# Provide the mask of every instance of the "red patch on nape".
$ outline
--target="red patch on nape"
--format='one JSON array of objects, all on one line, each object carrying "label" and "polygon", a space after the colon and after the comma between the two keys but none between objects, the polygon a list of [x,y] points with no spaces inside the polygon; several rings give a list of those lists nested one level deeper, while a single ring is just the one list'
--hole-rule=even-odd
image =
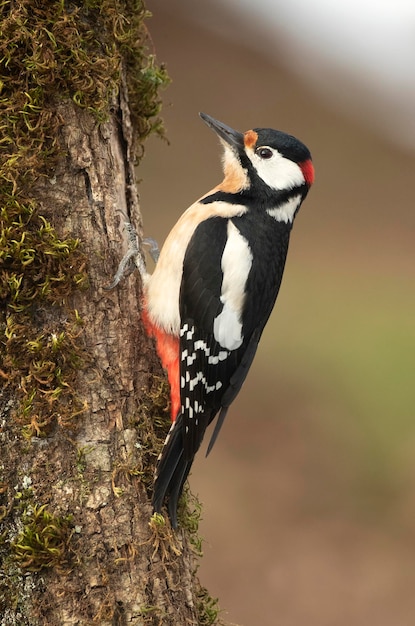
[{"label": "red patch on nape", "polygon": [[256,143],[258,139],[258,135],[255,131],[251,130],[249,130],[244,133],[244,144],[246,148],[253,148],[253,147]]},{"label": "red patch on nape", "polygon": [[315,177],[315,172],[313,164],[311,160],[312,159],[309,159],[300,163],[299,164],[300,169],[301,168],[305,181],[308,186],[310,186],[313,184]]},{"label": "red patch on nape", "polygon": [[147,313],[145,302],[144,301],[141,313],[143,324],[147,335],[154,338],[156,343],[157,352],[163,367],[167,373],[170,386],[171,410],[171,418],[173,423],[176,419],[181,407],[180,391],[179,380],[180,376],[179,367],[179,337],[165,332],[155,326],[150,320]]}]

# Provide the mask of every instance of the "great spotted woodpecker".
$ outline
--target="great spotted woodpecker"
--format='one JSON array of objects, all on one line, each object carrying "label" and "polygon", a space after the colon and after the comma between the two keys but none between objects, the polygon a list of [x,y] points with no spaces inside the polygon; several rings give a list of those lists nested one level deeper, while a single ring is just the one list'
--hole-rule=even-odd
[{"label": "great spotted woodpecker", "polygon": [[148,333],[155,338],[161,362],[167,371],[171,388],[172,424],[158,462],[153,495],[153,509],[159,513],[166,500],[172,526],[177,527],[177,504],[185,482],[208,425],[219,415],[208,448],[208,454],[216,439],[229,407],[241,388],[253,360],[263,330],[273,308],[281,283],[293,220],[314,179],[314,172],[309,149],[293,136],[268,128],[258,128],[241,133],[201,112],[201,118],[219,137],[224,149],[223,161],[224,181],[195,203],[184,213],[167,237],[152,275],[144,274],[144,297],[143,318]]}]

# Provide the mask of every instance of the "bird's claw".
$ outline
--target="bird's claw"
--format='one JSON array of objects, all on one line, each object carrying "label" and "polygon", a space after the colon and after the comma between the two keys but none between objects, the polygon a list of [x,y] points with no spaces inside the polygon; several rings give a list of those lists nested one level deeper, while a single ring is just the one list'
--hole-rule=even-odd
[{"label": "bird's claw", "polygon": [[[130,222],[125,222],[125,229],[127,230],[129,242],[128,249],[126,253],[120,261],[118,268],[110,285],[103,288],[106,290],[110,290],[117,286],[123,277],[128,276],[137,268],[143,279],[147,274],[144,260],[139,250],[136,231]],[[150,247],[149,252],[155,263],[157,262],[159,255],[159,249],[156,241],[151,238],[145,238],[142,243]]]}]

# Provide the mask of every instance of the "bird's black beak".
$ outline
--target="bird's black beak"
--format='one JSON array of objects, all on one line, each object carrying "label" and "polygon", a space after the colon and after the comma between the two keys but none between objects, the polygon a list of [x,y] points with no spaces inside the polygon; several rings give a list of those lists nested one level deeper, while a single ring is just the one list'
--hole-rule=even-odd
[{"label": "bird's black beak", "polygon": [[216,132],[218,136],[238,152],[244,149],[244,135],[219,121],[204,113],[200,112],[199,114],[202,120],[212,129]]}]

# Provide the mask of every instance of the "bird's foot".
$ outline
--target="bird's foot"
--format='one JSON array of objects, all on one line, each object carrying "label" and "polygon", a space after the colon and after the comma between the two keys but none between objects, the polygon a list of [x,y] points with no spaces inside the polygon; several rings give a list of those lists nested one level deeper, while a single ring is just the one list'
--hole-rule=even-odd
[{"label": "bird's foot", "polygon": [[[139,249],[137,234],[134,228],[130,222],[125,222],[125,228],[128,234],[128,250],[121,260],[118,267],[111,284],[104,288],[110,290],[117,286],[124,277],[128,277],[137,267],[143,280],[147,276],[147,272],[144,259]],[[159,256],[159,250],[157,242],[151,238],[145,238],[142,243],[147,246],[149,246],[149,254],[156,264]]]}]

